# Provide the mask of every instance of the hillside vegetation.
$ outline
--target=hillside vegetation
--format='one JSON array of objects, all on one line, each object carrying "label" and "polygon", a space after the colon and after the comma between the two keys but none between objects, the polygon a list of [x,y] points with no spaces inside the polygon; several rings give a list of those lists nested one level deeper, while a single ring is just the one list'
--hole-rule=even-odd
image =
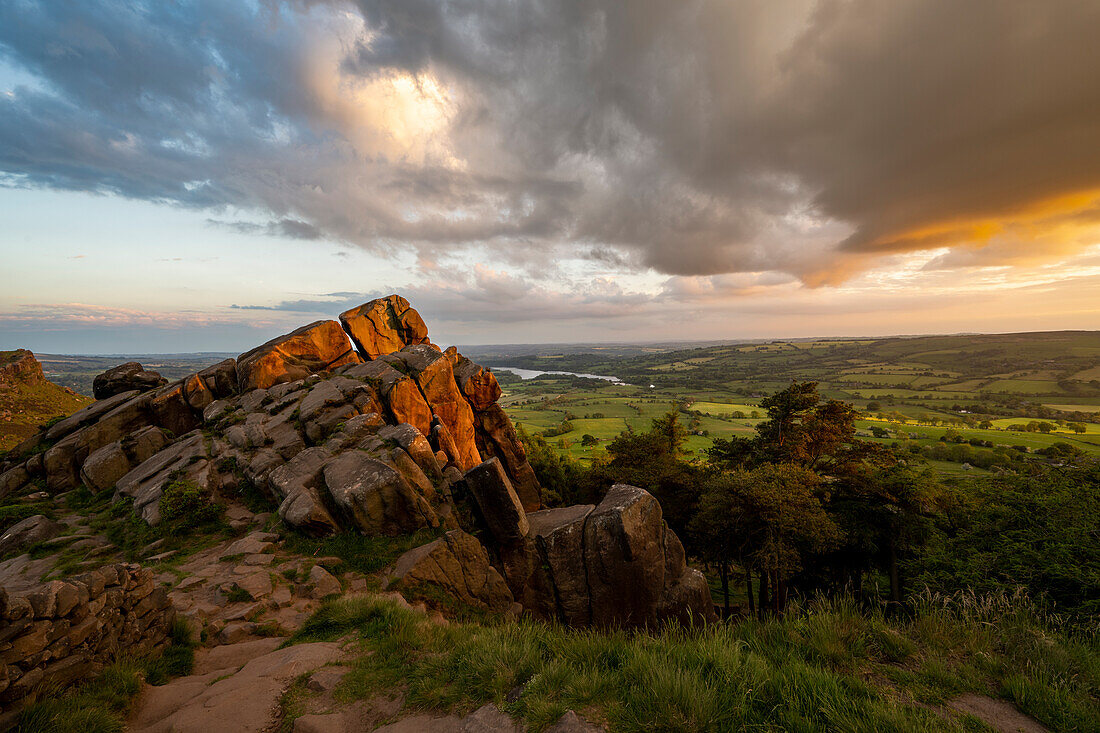
[{"label": "hillside vegetation", "polygon": [[66,416],[90,404],[92,400],[47,380],[44,376],[41,367],[31,352],[22,349],[11,351],[0,351],[0,452],[9,449],[36,432],[39,426],[55,418]]}]

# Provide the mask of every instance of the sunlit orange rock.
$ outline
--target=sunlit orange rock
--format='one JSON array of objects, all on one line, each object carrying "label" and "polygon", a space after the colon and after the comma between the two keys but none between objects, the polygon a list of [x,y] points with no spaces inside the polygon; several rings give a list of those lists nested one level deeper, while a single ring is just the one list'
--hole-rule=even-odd
[{"label": "sunlit orange rock", "polygon": [[318,321],[272,340],[238,357],[236,365],[239,388],[242,392],[253,389],[270,387],[276,384],[297,380],[319,372],[328,371],[342,365],[360,362],[361,360],[349,343],[346,335],[337,321]]},{"label": "sunlit orange rock", "polygon": [[407,300],[397,295],[391,295],[384,298],[376,299],[341,314],[340,321],[361,356],[366,359],[374,359],[381,355],[396,352],[408,345],[429,344],[427,326],[417,311],[411,307]]},{"label": "sunlit orange rock", "polygon": [[456,381],[463,394],[475,412],[487,409],[494,404],[501,395],[502,391],[493,373],[456,352],[454,371]]},{"label": "sunlit orange rock", "polygon": [[400,351],[385,356],[384,359],[412,376],[432,411],[446,427],[454,440],[458,454],[457,461],[460,468],[465,471],[482,462],[476,446],[473,411],[458,387],[450,359],[430,345],[422,344],[405,347]]},{"label": "sunlit orange rock", "polygon": [[372,361],[358,364],[343,372],[347,376],[366,380],[377,386],[383,402],[397,424],[404,423],[410,424],[426,437],[429,433],[432,417],[432,413],[414,380],[383,361]]}]

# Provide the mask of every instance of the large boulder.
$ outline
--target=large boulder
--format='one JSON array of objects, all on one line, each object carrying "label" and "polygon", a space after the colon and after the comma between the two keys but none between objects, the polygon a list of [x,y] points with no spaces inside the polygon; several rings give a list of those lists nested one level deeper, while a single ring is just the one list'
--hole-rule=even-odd
[{"label": "large boulder", "polygon": [[289,382],[304,378],[312,374],[331,370],[342,365],[359,362],[359,358],[349,343],[346,335],[336,321],[318,321],[272,340],[239,356],[236,362],[237,383],[240,391],[269,387],[284,382]]},{"label": "large boulder", "polygon": [[372,361],[352,366],[342,371],[342,375],[363,380],[378,387],[387,412],[397,424],[408,423],[425,436],[429,434],[432,417],[432,412],[414,380],[384,361]]},{"label": "large boulder", "polygon": [[[79,471],[85,461],[94,451],[139,429],[148,426],[153,420],[148,407],[156,394],[152,392],[140,394],[130,391],[102,401],[115,406],[118,396],[131,395],[108,412],[74,430],[59,440],[43,454],[42,461],[48,487],[55,491],[72,488],[79,484]],[[51,431],[47,431],[47,441]]]},{"label": "large boulder", "polygon": [[221,399],[237,393],[237,381],[236,360],[229,358],[198,372],[197,376],[202,380],[206,388],[211,392],[215,399]]},{"label": "large boulder", "polygon": [[532,512],[541,508],[541,488],[537,478],[527,458],[526,451],[511,421],[501,407],[495,403],[476,413],[477,433],[483,457],[495,456],[501,460],[523,505],[525,511]]},{"label": "large boulder", "polygon": [[495,404],[501,395],[502,391],[493,373],[469,359],[458,354],[451,346],[446,352],[454,363],[453,370],[456,382],[459,386],[463,394],[475,412],[484,410]]},{"label": "large boulder", "polygon": [[54,424],[45,431],[44,438],[46,442],[54,442],[82,427],[92,424],[122,405],[128,402],[139,393],[135,390],[117,394],[112,397],[96,401],[89,406]]},{"label": "large boulder", "polygon": [[208,457],[203,435],[196,431],[187,435],[149,458],[131,470],[115,482],[116,495],[133,499],[135,512],[151,525],[159,524],[160,518],[159,500],[170,481],[182,479],[193,482],[203,490],[211,491],[216,483],[212,464]]},{"label": "large boulder", "polygon": [[410,550],[398,559],[390,579],[389,588],[400,590],[406,595],[422,598],[430,603],[438,603],[440,592],[462,605],[499,612],[507,611],[513,602],[512,594],[500,574],[490,563],[485,548],[472,536],[460,530],[452,530],[433,542]]},{"label": "large boulder", "polygon": [[412,376],[432,411],[447,428],[455,443],[458,453],[458,465],[461,470],[467,470],[482,462],[476,443],[473,411],[456,383],[451,360],[432,346],[421,344],[407,347],[398,352],[383,356],[383,360],[395,365]]},{"label": "large boulder", "polygon": [[584,528],[588,517],[594,509],[594,505],[576,505],[568,507],[540,511],[529,514],[530,533],[538,561],[546,574],[545,584],[529,578],[526,582],[534,587],[548,587],[553,591],[532,604],[540,614],[572,626],[588,626],[591,622],[591,603],[587,580]]},{"label": "large boulder", "polygon": [[135,390],[139,392],[148,391],[167,384],[168,380],[155,371],[146,370],[139,362],[128,362],[107,370],[93,378],[93,396],[98,400],[109,398],[121,393]]},{"label": "large boulder", "polygon": [[421,528],[438,526],[439,520],[426,499],[410,486],[397,468],[364,452],[352,450],[342,453],[324,466],[324,482],[337,507],[350,525],[367,534],[388,534],[409,533]]},{"label": "large boulder", "polygon": [[271,470],[268,480],[271,490],[281,502],[277,513],[287,524],[311,535],[321,535],[330,534],[340,528],[340,524],[334,517],[329,507],[322,487],[324,466],[333,455],[322,447],[313,447],[301,451],[288,462]]},{"label": "large boulder", "polygon": [[64,527],[43,515],[34,515],[23,520],[12,526],[0,536],[0,556],[25,549],[37,543],[48,540],[58,535]]},{"label": "large boulder", "polygon": [[406,423],[402,423],[395,425],[387,425],[379,428],[376,435],[384,441],[391,440],[397,443],[416,463],[427,476],[436,481],[442,479],[442,469],[429,442],[423,434],[411,425]]},{"label": "large boulder", "polygon": [[715,619],[709,588],[700,572],[686,567],[682,545],[662,518],[660,506],[650,494],[639,488],[621,484],[614,486],[598,506],[584,505],[537,511],[526,516],[529,529],[522,541],[493,546],[514,597],[533,615],[574,626],[627,627],[654,626],[672,618],[687,625]]},{"label": "large boulder", "polygon": [[80,473],[80,477],[85,486],[95,493],[111,488],[121,478],[131,470],[130,462],[122,448],[120,441],[115,441],[104,446],[93,452],[84,463]]},{"label": "large boulder", "polygon": [[584,529],[585,563],[591,612],[591,624],[598,626],[638,626],[655,624],[667,618],[709,620],[714,617],[713,606],[702,575],[686,568],[682,545],[664,521],[660,505],[654,497],[641,488],[616,483],[586,519]]},{"label": "large boulder", "polygon": [[494,458],[468,470],[464,476],[466,487],[476,502],[481,515],[488,529],[498,543],[509,545],[521,541],[527,534],[530,527],[522,505],[501,465],[500,461]]},{"label": "large boulder", "polygon": [[412,344],[429,344],[426,324],[415,309],[411,307],[407,300],[397,295],[389,296],[374,300],[340,314],[340,321],[361,356],[365,359],[374,359],[382,355],[392,353]]}]

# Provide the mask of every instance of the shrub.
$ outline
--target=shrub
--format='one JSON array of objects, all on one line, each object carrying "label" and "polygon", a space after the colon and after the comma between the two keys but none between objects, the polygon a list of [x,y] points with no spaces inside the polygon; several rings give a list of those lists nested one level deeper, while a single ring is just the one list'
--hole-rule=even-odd
[{"label": "shrub", "polygon": [[161,518],[165,525],[178,532],[186,532],[217,521],[221,517],[222,508],[209,500],[204,494],[201,488],[193,482],[184,480],[171,481],[164,490],[159,503]]}]

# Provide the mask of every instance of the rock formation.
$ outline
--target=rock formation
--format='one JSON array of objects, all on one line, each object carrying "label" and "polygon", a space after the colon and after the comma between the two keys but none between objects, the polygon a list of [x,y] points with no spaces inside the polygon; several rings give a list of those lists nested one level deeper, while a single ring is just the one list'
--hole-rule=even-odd
[{"label": "rock formation", "polygon": [[429,344],[426,323],[412,307],[407,300],[397,295],[391,295],[384,298],[374,300],[340,315],[340,321],[361,356],[367,360],[398,351],[408,345]]},{"label": "rock formation", "polygon": [[254,389],[265,389],[283,382],[289,382],[306,377],[316,372],[327,371],[339,366],[360,361],[349,343],[348,338],[336,321],[319,321],[272,340],[238,357],[236,367],[239,390],[243,392]]},{"label": "rock formation", "polygon": [[405,299],[392,295],[344,313],[339,320],[313,323],[174,383],[147,388],[139,365],[124,365],[104,384],[133,387],[106,397],[46,429],[12,451],[0,466],[0,495],[33,490],[35,481],[54,493],[80,486],[132,501],[134,511],[151,525],[160,522],[160,499],[171,482],[187,482],[215,501],[245,480],[275,500],[283,523],[314,536],[349,530],[376,535],[402,535],[432,529],[442,536],[398,560],[392,583],[429,600],[445,596],[456,603],[500,612],[517,604],[536,616],[577,625],[644,625],[670,618],[705,619],[713,614],[703,577],[685,566],[682,546],[663,520],[658,502],[639,488],[615,486],[599,506],[543,510],[539,484],[510,420],[496,402],[502,392],[492,373],[450,348],[443,352],[429,341],[425,323]]},{"label": "rock formation", "polygon": [[8,384],[18,381],[28,384],[39,384],[46,381],[40,364],[31,351],[24,349],[18,349],[10,352],[0,352],[4,358],[0,358],[0,384]]},{"label": "rock formation", "polygon": [[162,377],[158,372],[147,370],[138,362],[128,362],[109,369],[95,377],[93,381],[93,395],[97,400],[105,399],[124,392],[133,391],[143,392],[160,387],[167,384],[168,380]]}]

